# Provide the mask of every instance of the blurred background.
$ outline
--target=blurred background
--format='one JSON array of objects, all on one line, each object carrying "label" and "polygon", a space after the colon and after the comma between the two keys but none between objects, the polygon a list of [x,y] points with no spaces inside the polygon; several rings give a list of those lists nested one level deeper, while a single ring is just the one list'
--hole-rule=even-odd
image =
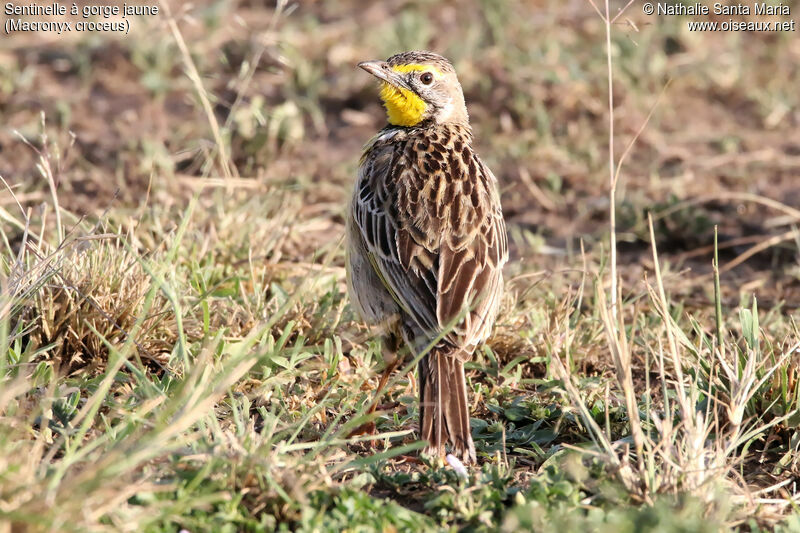
[{"label": "blurred background", "polygon": [[[609,313],[609,108],[605,27],[590,0],[240,1],[152,2],[160,14],[131,20],[129,34],[20,32],[0,37],[0,256],[0,531],[34,530],[149,531],[379,530],[574,531],[721,531],[726,526],[768,531],[797,505],[796,480],[800,475],[798,324],[800,313],[800,42],[796,32],[689,32],[687,22],[731,18],[644,16],[642,0],[610,0],[611,16],[630,4],[612,26],[614,154],[622,164],[616,200],[620,284],[619,326]],[[369,407],[385,357],[380,344],[349,307],[345,289],[344,218],[362,146],[386,123],[375,80],[355,65],[411,49],[429,49],[451,58],[463,84],[478,152],[498,177],[511,245],[505,296],[493,335],[467,365],[474,438],[482,465],[465,480],[452,469],[430,469],[398,454],[416,453],[417,388],[413,373],[396,373],[377,409],[378,444],[351,435]],[[719,228],[721,300],[717,313],[712,264],[715,225]],[[656,275],[647,214],[651,214],[662,277]],[[645,429],[648,445],[637,452],[636,419]],[[797,512],[783,531],[799,529]]]},{"label": "blurred background", "polygon": [[[61,206],[92,219],[113,208],[116,214],[148,205],[181,206],[199,189],[210,195],[231,175],[225,190],[282,196],[299,215],[291,224],[313,221],[285,254],[304,254],[342,234],[342,217],[362,145],[385,123],[374,80],[354,66],[361,60],[385,58],[398,51],[424,48],[451,58],[463,83],[479,152],[499,178],[514,258],[542,266],[579,252],[581,238],[588,250],[597,250],[607,234],[608,186],[608,110],[604,27],[587,1],[336,1],[293,2],[211,1],[162,3],[159,15],[133,19],[129,35],[109,33],[15,33],[0,40],[0,174],[11,183],[24,206],[38,206],[51,195],[36,166],[39,156],[22,138],[41,149],[43,131],[60,161],[55,171]],[[688,32],[687,17],[645,16],[638,0],[615,23],[613,42],[616,151],[618,159],[652,112],[650,120],[623,165],[618,196],[618,223],[623,276],[637,281],[649,255],[646,212],[655,214],[657,244],[675,273],[708,274],[714,224],[719,226],[726,300],[736,304],[740,293],[758,288],[771,301],[800,305],[798,244],[791,230],[798,214],[768,201],[800,208],[800,40],[795,32]],[[215,150],[215,129],[228,146],[228,170]],[[732,268],[724,267],[754,246],[768,241],[761,251]],[[205,106],[190,73],[195,68],[209,105]],[[259,225],[258,211],[241,223]],[[3,192],[2,207],[9,210],[13,200]],[[613,0],[612,14],[628,2]]]}]

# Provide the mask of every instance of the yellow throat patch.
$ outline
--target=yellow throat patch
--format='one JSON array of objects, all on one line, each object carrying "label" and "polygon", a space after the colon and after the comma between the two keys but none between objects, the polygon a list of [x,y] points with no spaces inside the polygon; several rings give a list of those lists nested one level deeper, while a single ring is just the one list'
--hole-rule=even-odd
[{"label": "yellow throat patch", "polygon": [[[389,124],[400,126],[413,126],[418,124],[423,118],[428,105],[412,91],[394,86],[386,82],[382,82],[381,86],[380,97],[383,101],[387,111]],[[429,70],[437,77],[443,76],[441,71],[430,65],[412,64],[394,66],[393,70],[400,73]]]},{"label": "yellow throat patch", "polygon": [[421,98],[411,91],[403,88],[398,88],[386,82],[382,82],[380,97],[383,101],[387,111],[389,124],[400,126],[413,126],[419,123],[422,119],[427,108],[427,105]]}]

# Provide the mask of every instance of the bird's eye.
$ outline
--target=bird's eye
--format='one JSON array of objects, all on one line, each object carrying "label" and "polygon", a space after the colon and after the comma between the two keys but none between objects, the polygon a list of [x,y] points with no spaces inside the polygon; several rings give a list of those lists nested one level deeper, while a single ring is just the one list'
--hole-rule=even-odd
[{"label": "bird's eye", "polygon": [[430,85],[433,81],[433,77],[432,73],[428,72],[425,72],[420,75],[420,80],[423,84],[428,85]]}]

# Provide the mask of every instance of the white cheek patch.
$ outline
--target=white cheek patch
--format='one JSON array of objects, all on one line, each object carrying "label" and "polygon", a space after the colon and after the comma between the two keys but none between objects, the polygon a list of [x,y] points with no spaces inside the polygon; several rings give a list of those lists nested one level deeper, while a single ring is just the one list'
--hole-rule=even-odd
[{"label": "white cheek patch", "polygon": [[447,120],[453,112],[454,106],[452,98],[450,98],[445,106],[444,106],[438,111],[437,115],[437,119],[441,122],[443,122]]}]

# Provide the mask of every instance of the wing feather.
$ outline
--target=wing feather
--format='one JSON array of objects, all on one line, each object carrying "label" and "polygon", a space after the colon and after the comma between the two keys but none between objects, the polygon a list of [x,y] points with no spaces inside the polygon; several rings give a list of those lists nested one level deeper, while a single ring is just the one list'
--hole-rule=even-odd
[{"label": "wing feather", "polygon": [[[507,238],[494,176],[472,151],[462,159],[451,156],[432,171],[435,152],[430,152],[416,166],[404,150],[406,143],[387,143],[382,146],[373,144],[362,160],[354,202],[354,218],[362,236],[371,264],[388,291],[418,328],[433,338],[455,323],[444,339],[457,346],[475,345],[486,337],[494,320],[502,286],[502,268],[507,259]],[[427,169],[424,176],[419,174],[420,169]]]},{"label": "wing feather", "polygon": [[[437,317],[441,325],[451,323],[460,316],[464,316],[463,322],[452,331],[459,345],[473,345],[483,340],[488,336],[499,302],[499,295],[502,290],[502,268],[508,258],[506,231],[499,200],[495,187],[496,180],[489,170],[474,154],[472,160],[476,166],[469,165],[464,171],[475,169],[475,173],[469,179],[475,178],[473,192],[477,189],[479,201],[470,203],[465,206],[460,218],[467,221],[467,228],[454,228],[454,239],[443,239],[440,251],[439,292],[437,296]],[[473,214],[483,215],[476,219]]]},{"label": "wing feather", "polygon": [[[391,144],[383,146],[373,146],[359,169],[359,190],[369,189],[370,194],[357,194],[353,202],[354,217],[372,265],[385,287],[404,311],[422,331],[435,332],[439,327],[435,314],[436,302],[436,276],[432,270],[433,260],[415,241],[412,233],[408,231],[399,231],[396,211],[391,207],[395,201],[396,189],[392,181],[393,165],[399,155],[397,146]],[[401,246],[404,254],[414,258],[413,264],[418,268],[410,268],[399,259]]]}]

